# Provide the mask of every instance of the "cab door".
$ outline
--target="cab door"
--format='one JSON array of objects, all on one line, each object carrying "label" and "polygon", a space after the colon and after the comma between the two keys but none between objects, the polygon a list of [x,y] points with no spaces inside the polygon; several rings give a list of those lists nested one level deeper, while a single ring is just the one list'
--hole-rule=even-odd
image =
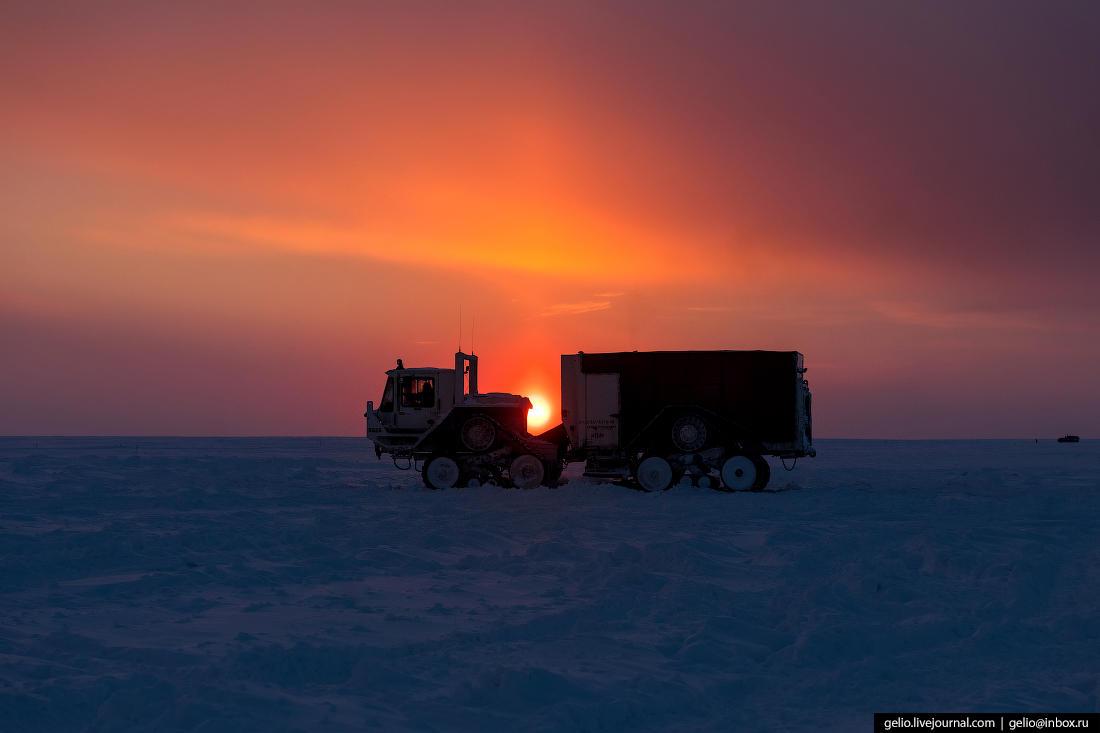
[{"label": "cab door", "polygon": [[398,408],[395,425],[406,430],[426,430],[434,424],[439,414],[437,388],[438,376],[434,373],[403,373],[398,380]]},{"label": "cab door", "polygon": [[392,375],[387,378],[382,398],[377,411],[378,418],[384,427],[393,427],[396,413],[396,386],[395,379]]}]

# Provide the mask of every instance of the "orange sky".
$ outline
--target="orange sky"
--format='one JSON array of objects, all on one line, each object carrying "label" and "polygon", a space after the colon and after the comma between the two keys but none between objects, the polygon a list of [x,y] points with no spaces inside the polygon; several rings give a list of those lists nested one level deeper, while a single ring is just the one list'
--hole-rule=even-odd
[{"label": "orange sky", "polygon": [[1098,380],[1100,103],[1090,89],[1100,70],[1092,5],[900,8],[871,3],[683,7],[679,4],[505,4],[388,6],[41,4],[7,6],[0,32],[0,401],[0,432],[8,434],[360,434],[364,401],[379,398],[383,372],[394,363],[449,366],[458,340],[459,307],[481,357],[481,388],[544,396],[557,412],[558,355],[582,350],[759,348],[800,350],[807,356],[819,435],[835,437],[1032,437],[1067,432],[1100,435]]}]

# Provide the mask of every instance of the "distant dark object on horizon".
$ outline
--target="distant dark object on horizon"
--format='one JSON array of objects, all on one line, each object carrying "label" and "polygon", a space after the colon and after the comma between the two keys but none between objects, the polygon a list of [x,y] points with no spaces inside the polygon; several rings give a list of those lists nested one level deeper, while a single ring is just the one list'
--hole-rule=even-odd
[{"label": "distant dark object on horizon", "polygon": [[1058,442],[1063,443],[1076,443],[1080,442],[1079,436],[1073,435],[1067,435],[1057,439]]}]

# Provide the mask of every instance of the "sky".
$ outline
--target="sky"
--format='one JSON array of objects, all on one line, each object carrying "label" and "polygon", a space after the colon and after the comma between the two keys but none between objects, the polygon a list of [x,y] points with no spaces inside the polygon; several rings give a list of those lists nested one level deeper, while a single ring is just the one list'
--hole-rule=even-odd
[{"label": "sky", "polygon": [[481,390],[528,394],[558,414],[560,355],[584,350],[769,349],[802,351],[814,397],[815,436],[839,438],[1051,438],[1068,432],[1100,438],[1100,43],[1100,6],[1091,2],[881,2],[124,3],[0,3],[0,435],[362,435],[365,403],[380,398],[385,373],[400,357],[407,366],[451,366],[458,344],[479,354]]}]

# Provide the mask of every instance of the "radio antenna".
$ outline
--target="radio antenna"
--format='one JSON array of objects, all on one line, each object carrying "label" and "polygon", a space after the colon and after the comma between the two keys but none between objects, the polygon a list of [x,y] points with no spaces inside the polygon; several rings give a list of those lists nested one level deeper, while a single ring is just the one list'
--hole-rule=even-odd
[{"label": "radio antenna", "polygon": [[462,350],[462,309],[460,304],[459,311],[459,325],[458,336],[459,334],[458,343],[458,350],[461,354]]}]

